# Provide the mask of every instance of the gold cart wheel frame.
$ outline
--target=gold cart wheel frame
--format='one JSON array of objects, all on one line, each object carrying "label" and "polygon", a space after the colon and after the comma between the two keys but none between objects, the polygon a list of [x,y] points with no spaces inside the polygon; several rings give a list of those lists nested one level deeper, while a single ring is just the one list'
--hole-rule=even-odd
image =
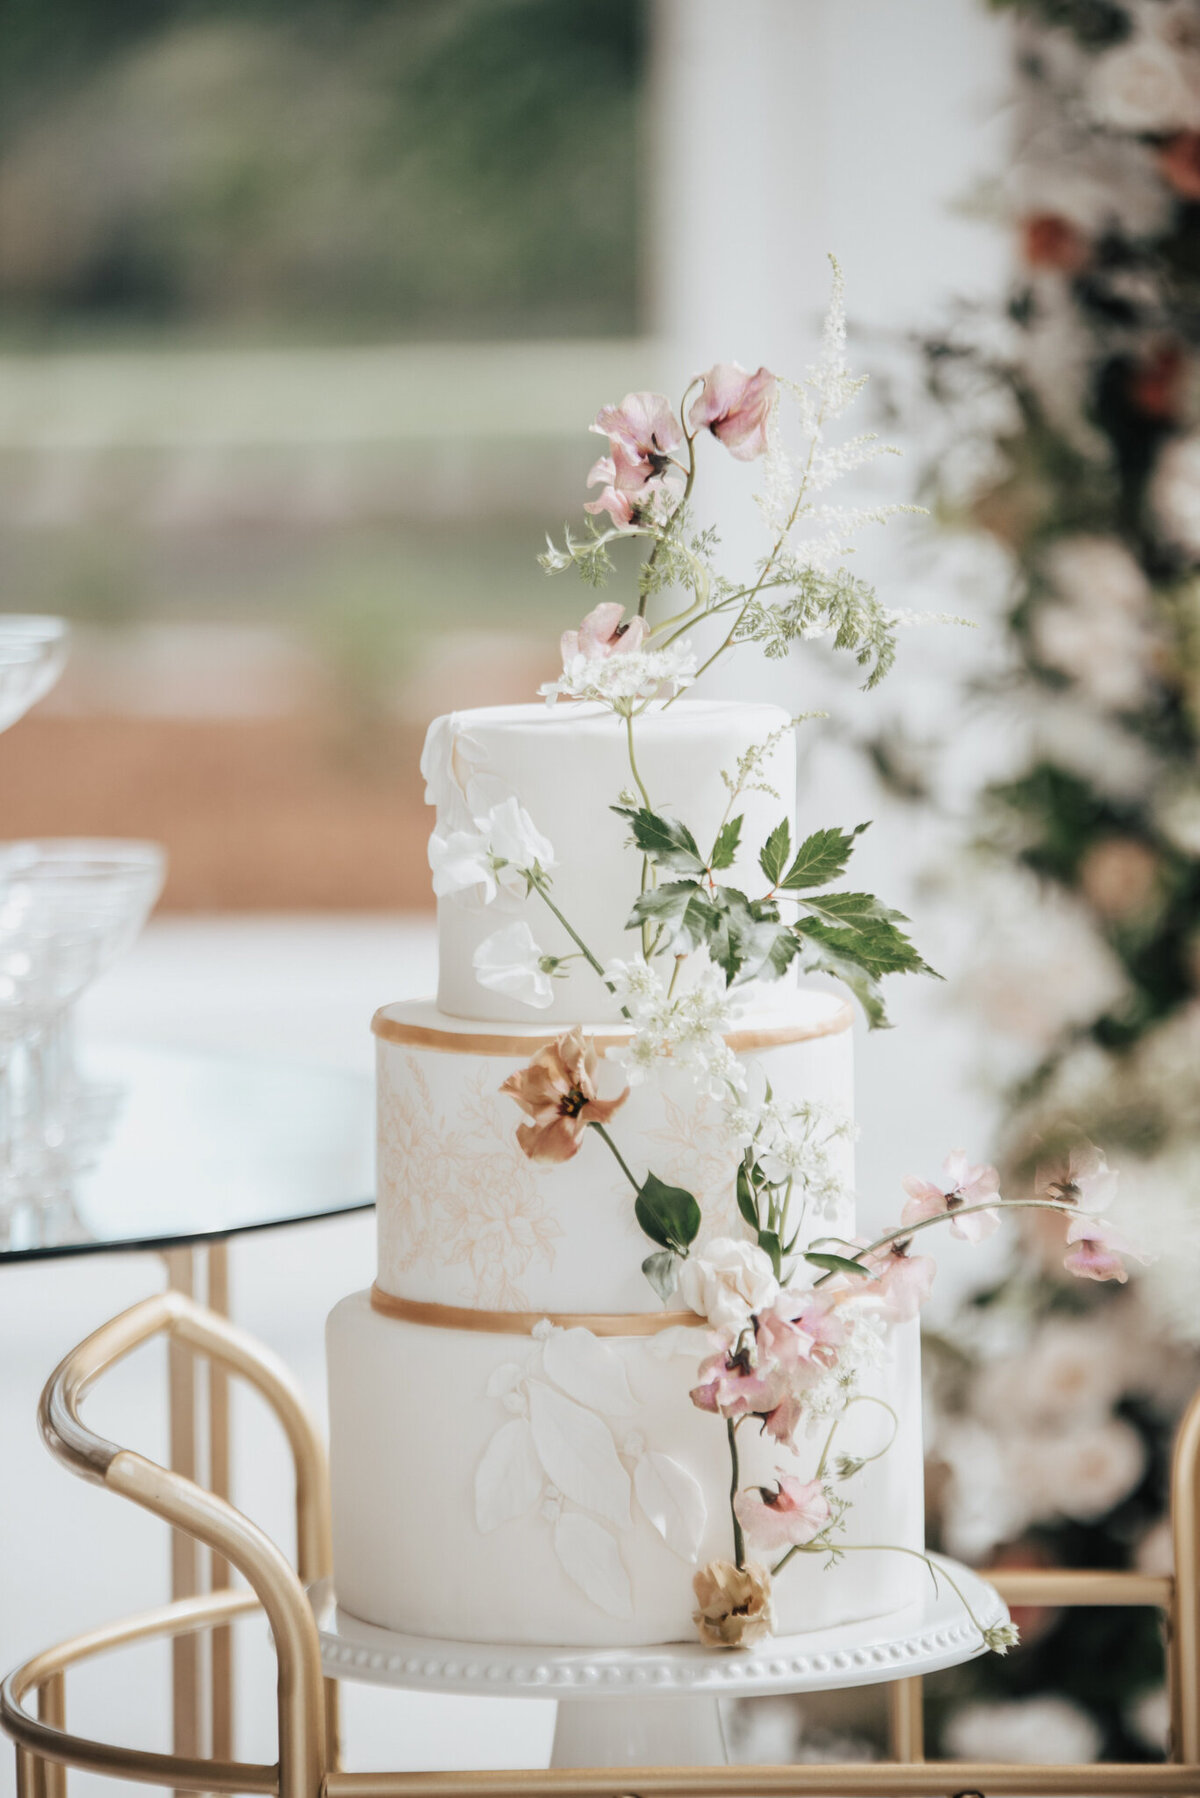
[{"label": "gold cart wheel frame", "polygon": [[[892,1688],[893,1762],[766,1767],[607,1769],[456,1773],[344,1772],[337,1765],[335,1688],[322,1680],[317,1627],[303,1587],[330,1571],[328,1480],[323,1446],[289,1370],[247,1334],[175,1291],[145,1299],[94,1333],[62,1361],[43,1393],[38,1419],[47,1445],[73,1472],[124,1496],[204,1543],[241,1573],[252,1587],[187,1598],[51,1648],[11,1673],[0,1688],[0,1724],[16,1741],[19,1798],[64,1798],[66,1766],[190,1791],[276,1793],[278,1798],[626,1798],[737,1798],[744,1794],[862,1798],[941,1798],[942,1794],[985,1793],[988,1798],[1090,1798],[1168,1794],[1200,1798],[1200,1394],[1188,1408],[1176,1439],[1171,1488],[1175,1578],[1115,1572],[1021,1571],[991,1576],[1009,1604],[1154,1606],[1166,1612],[1173,1759],[1165,1764],[1046,1767],[922,1761],[920,1680],[898,1680]],[[147,1752],[81,1738],[65,1729],[64,1675],[68,1668],[101,1652],[155,1636],[172,1637],[223,1624],[261,1606],[272,1630],[278,1669],[279,1759],[272,1765]],[[78,1406],[95,1380],[137,1347],[162,1333],[257,1388],[282,1424],[292,1451],[296,1477],[297,1573],[271,1539],[224,1499],[89,1430]],[[24,1705],[30,1693],[36,1697],[36,1717]]]}]

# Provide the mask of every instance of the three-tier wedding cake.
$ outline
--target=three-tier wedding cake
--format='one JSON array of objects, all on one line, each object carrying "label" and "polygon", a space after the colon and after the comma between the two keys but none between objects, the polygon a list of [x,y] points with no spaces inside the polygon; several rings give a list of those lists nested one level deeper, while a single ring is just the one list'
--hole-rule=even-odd
[{"label": "three-tier wedding cake", "polygon": [[[690,1398],[720,1315],[700,1316],[676,1291],[664,1302],[641,1272],[645,1249],[625,1172],[587,1125],[591,1101],[637,1183],[651,1167],[663,1186],[695,1194],[703,1217],[688,1256],[699,1267],[712,1243],[750,1250],[728,1279],[731,1314],[754,1315],[756,1278],[779,1288],[737,1206],[737,1174],[744,1155],[712,1067],[696,1069],[712,1042],[686,1029],[709,1001],[705,958],[681,960],[679,979],[701,981],[659,1078],[626,1088],[639,1011],[579,953],[533,1019],[524,999],[480,984],[474,965],[503,905],[520,924],[538,895],[498,890],[486,905],[478,881],[439,900],[439,999],[386,1005],[373,1020],[378,1049],[378,1271],[375,1287],[339,1304],[328,1324],[336,1578],[340,1604],[360,1618],[398,1630],[484,1642],[624,1645],[693,1637],[694,1572],[732,1555],[728,1429]],[[467,853],[470,825],[486,812],[512,829],[510,868],[531,848],[517,839],[532,823],[553,863],[553,913],[543,906],[538,941],[548,962],[574,953],[573,931],[605,969],[632,954],[624,924],[639,887],[642,856],[608,798],[630,784],[625,729],[606,707],[581,705],[499,707],[437,719],[422,764],[437,817],[435,854]],[[917,1325],[873,1329],[865,1319],[855,1342],[809,1360],[804,1381],[815,1423],[783,1441],[758,1425],[739,1432],[741,1480],[810,1486],[833,1468],[825,1446],[835,1421],[838,1466],[854,1469],[833,1553],[800,1557],[774,1582],[775,1628],[791,1633],[899,1608],[911,1597],[917,1565],[892,1549],[923,1547]],[[837,993],[784,980],[738,988],[739,1013],[721,1035],[749,1100],[802,1123],[804,1153],[793,1173],[795,1253],[819,1237],[853,1243],[851,1005]],[[740,847],[722,877],[749,887],[757,853],[796,788],[795,750],[790,718],[773,706],[688,700],[650,706],[638,720],[638,770],[648,792],[706,844],[723,828],[739,763],[754,755],[755,785],[738,796]],[[562,1128],[585,1136],[567,1163],[532,1159],[518,1140],[512,1082],[579,1021],[588,1065],[565,1050],[548,1072]],[[857,1402],[842,1410],[839,1380]]]},{"label": "three-tier wedding cake", "polygon": [[[456,713],[432,723],[422,765],[436,821],[428,850],[438,902],[439,996],[385,1006],[373,1021],[378,1047],[378,1268],[374,1286],[337,1306],[328,1323],[336,1589],[346,1611],[394,1631],[474,1642],[617,1647],[686,1639],[728,1649],[900,1610],[932,1567],[924,1555],[917,1317],[934,1271],[919,1234],[937,1223],[977,1241],[1000,1223],[997,1171],[952,1152],[938,1182],[906,1177],[900,1219],[871,1238],[860,1236],[853,1183],[852,1000],[872,1027],[885,1023],[882,978],[930,971],[887,904],[841,884],[862,829],[832,825],[815,793],[797,794],[795,720],[774,705],[709,701],[687,692],[722,658],[753,646],[776,660],[821,637],[856,661],[869,688],[889,669],[903,618],[842,562],[848,535],[887,514],[828,504],[832,481],[883,451],[869,434],[832,445],[827,434],[862,386],[847,370],[839,280],[818,361],[798,384],[721,363],[690,382],[677,411],[661,394],[633,393],[594,420],[608,447],[591,471],[588,532],[548,546],[541,566],[602,586],[632,547],[636,607],[604,599],[561,638],[562,673],[539,689],[545,702]],[[691,512],[701,443],[759,466],[765,548],[741,582],[719,565],[716,537]],[[1114,1235],[1084,1211],[1082,1161],[1029,1203],[1069,1214],[1067,1266],[1088,1278],[1124,1278]],[[1002,1651],[1016,1637],[1009,1624],[979,1625],[985,1645]],[[799,444],[789,448],[780,405],[786,397]]]}]

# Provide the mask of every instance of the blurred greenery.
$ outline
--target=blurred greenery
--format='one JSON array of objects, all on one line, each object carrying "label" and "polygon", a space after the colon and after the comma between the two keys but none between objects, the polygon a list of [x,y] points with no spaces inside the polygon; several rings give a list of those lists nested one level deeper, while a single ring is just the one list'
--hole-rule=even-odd
[{"label": "blurred greenery", "polygon": [[634,0],[189,0],[54,0],[3,0],[0,23],[0,333],[9,345],[148,335],[232,339],[352,340],[374,335],[453,338],[627,333],[636,327],[641,193],[638,94],[645,57],[645,9]]}]

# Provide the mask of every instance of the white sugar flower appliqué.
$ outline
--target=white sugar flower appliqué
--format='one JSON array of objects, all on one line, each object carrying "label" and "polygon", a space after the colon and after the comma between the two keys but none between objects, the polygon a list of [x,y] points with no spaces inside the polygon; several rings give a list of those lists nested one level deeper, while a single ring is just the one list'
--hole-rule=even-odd
[{"label": "white sugar flower appliqu\u00e9", "polygon": [[522,920],[508,925],[490,935],[479,944],[473,956],[473,967],[479,984],[487,989],[516,998],[536,1009],[544,1009],[554,1002],[553,975],[558,960],[544,953],[536,941],[527,923]]},{"label": "white sugar flower appliqu\u00e9", "polygon": [[684,1069],[707,1096],[727,1100],[731,1093],[745,1089],[745,1069],[723,1037],[737,1014],[720,971],[709,964],[691,987],[669,998],[665,981],[656,968],[640,960],[625,962],[617,960],[605,970],[619,1003],[625,1007],[636,1029],[626,1045],[609,1051],[609,1058],[621,1064],[631,1085],[636,1085],[671,1066]]},{"label": "white sugar flower appliqu\u00e9", "polygon": [[590,657],[582,653],[567,657],[559,680],[541,685],[539,692],[551,706],[559,696],[595,701],[613,706],[654,698],[666,687],[679,691],[692,683],[697,673],[697,659],[688,642],[683,641],[661,650],[633,650],[617,655]]},{"label": "white sugar flower appliqu\u00e9", "polygon": [[430,838],[428,852],[435,894],[440,898],[482,887],[484,903],[491,903],[501,889],[517,897],[525,894],[527,886],[523,871],[536,865],[546,870],[555,864],[554,850],[515,797],[511,795],[474,820],[471,828],[444,832],[436,829]]}]

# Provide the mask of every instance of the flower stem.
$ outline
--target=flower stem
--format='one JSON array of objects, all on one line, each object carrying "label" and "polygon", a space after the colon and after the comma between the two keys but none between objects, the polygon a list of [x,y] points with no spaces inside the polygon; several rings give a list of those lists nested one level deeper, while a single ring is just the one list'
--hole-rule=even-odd
[{"label": "flower stem", "polygon": [[[539,880],[534,880],[532,886],[573,941],[584,958],[600,977],[610,992],[615,994],[613,983],[609,980],[602,965],[551,898],[544,884]],[[629,1019],[630,1015],[626,1007],[621,1006],[622,1015]]]},{"label": "flower stem", "polygon": [[736,1512],[735,1503],[739,1488],[740,1475],[735,1420],[726,1419],[731,1466],[730,1504],[733,1533],[735,1564],[740,1569],[745,1568],[745,1544],[743,1531]]},{"label": "flower stem", "polygon": [[589,1127],[597,1132],[608,1147],[636,1193],[641,1193],[641,1184],[636,1179],[624,1159],[615,1142],[603,1124],[595,1120],[589,1120]]},{"label": "flower stem", "polygon": [[865,1248],[849,1243],[846,1239],[832,1236],[815,1239],[809,1246],[814,1249],[821,1243],[836,1242],[856,1250],[851,1259],[858,1261],[895,1241],[908,1238],[931,1226],[947,1222],[954,1222],[964,1217],[985,1212],[1008,1211],[1015,1209],[1046,1209],[1069,1215],[1078,1215],[1080,1208],[1074,1203],[1051,1200],[1029,1199],[1005,1200],[997,1198],[991,1201],[940,1212],[910,1224],[902,1225],[883,1234]]},{"label": "flower stem", "polygon": [[652,811],[653,807],[646,787],[642,779],[636,760],[632,713],[626,713],[626,726],[628,757],[632,775],[640,793],[646,809]]},{"label": "flower stem", "polygon": [[[921,1561],[929,1572],[936,1591],[938,1578],[944,1579],[958,1598],[972,1624],[985,1640],[988,1633],[959,1585],[945,1568],[936,1564],[927,1554],[897,1544],[859,1544],[837,1543],[835,1552],[840,1554],[851,1552],[877,1552],[901,1554]],[[771,1571],[772,1578],[776,1577],[795,1554],[812,1550],[810,1545],[794,1545]],[[814,1552],[826,1552],[824,1547]]]},{"label": "flower stem", "polygon": [[[664,534],[656,539],[646,565],[646,572],[653,568],[663,541],[669,535],[676,519],[682,515],[690,498],[696,474],[695,435],[687,435],[685,426],[685,435],[688,446],[689,462],[684,490],[678,506],[673,510],[665,528]],[[644,617],[649,597],[649,587],[645,586],[639,597],[638,615]],[[696,377],[685,388],[681,405],[681,418],[689,394],[700,377]]]}]

